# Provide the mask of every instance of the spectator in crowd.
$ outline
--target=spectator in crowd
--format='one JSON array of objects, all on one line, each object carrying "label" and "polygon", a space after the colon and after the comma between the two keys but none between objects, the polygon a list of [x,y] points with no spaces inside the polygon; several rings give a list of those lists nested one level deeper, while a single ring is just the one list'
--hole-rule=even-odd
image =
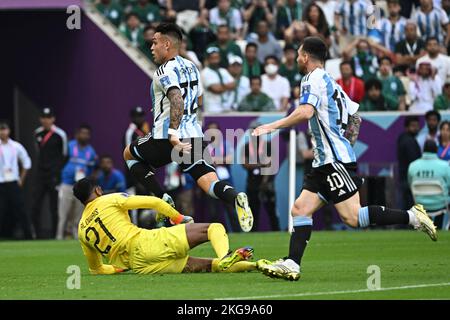
[{"label": "spectator in crowd", "polygon": [[82,125],[76,130],[75,139],[68,142],[68,160],[62,171],[62,176],[59,194],[58,213],[59,215],[56,239],[61,240],[65,237],[70,237],[77,238],[78,223],[83,210],[83,206],[73,195],[72,189],[75,182],[81,179],[92,175],[97,162],[97,156],[93,147],[89,144],[91,135],[91,128],[87,125]]},{"label": "spectator in crowd", "polygon": [[211,27],[214,32],[218,31],[218,27],[222,25],[226,25],[231,32],[231,39],[243,39],[243,24],[242,17],[240,12],[237,8],[231,7],[231,0],[217,0],[217,6],[210,10],[209,15],[209,19]]},{"label": "spectator in crowd", "polygon": [[230,92],[229,99],[230,99],[230,103],[232,110],[237,110],[241,101],[242,101],[244,97],[250,93],[250,82],[248,78],[242,74],[242,67],[243,61],[241,57],[237,56],[230,55],[228,61],[228,70],[231,75],[234,79],[236,86],[234,90]]},{"label": "spectator in crowd", "polygon": [[229,96],[236,86],[234,79],[225,68],[220,68],[220,49],[216,47],[209,47],[207,50],[207,66],[201,71],[201,75],[204,89],[204,106],[206,112],[217,113],[231,111],[231,107],[229,103]]},{"label": "spectator in crowd", "polygon": [[421,158],[414,161],[410,164],[408,171],[408,180],[411,190],[413,183],[431,179],[440,182],[447,194],[443,195],[417,195],[415,201],[422,204],[429,215],[433,217],[433,221],[437,228],[448,230],[448,209],[443,204],[447,202],[446,199],[448,196],[448,190],[450,190],[450,167],[448,161],[445,161],[438,158],[437,153],[438,149],[435,140],[426,140],[424,148],[424,152]]},{"label": "spectator in crowd", "polygon": [[394,51],[397,43],[405,39],[405,27],[407,22],[406,18],[402,17],[400,14],[401,7],[400,6],[399,0],[388,0],[387,3],[388,12],[388,16],[381,19],[379,28],[382,34],[383,40],[382,45],[392,51]]},{"label": "spectator in crowd", "polygon": [[450,81],[447,81],[444,85],[442,94],[437,97],[434,102],[434,110],[446,110],[450,109]]},{"label": "spectator in crowd", "polygon": [[95,5],[97,9],[97,10],[117,27],[119,27],[120,23],[122,22],[123,14],[123,9],[121,5],[115,1],[111,0],[101,0]]},{"label": "spectator in crowd", "polygon": [[397,64],[405,67],[406,68],[414,67],[418,59],[425,54],[425,42],[419,38],[417,31],[417,25],[412,21],[407,21],[405,25],[404,34],[405,32],[405,39],[397,43],[395,47],[395,55]]},{"label": "spectator in crowd", "polygon": [[404,123],[405,131],[397,138],[397,152],[398,168],[400,188],[400,196],[399,198],[401,202],[400,208],[405,210],[411,207],[414,203],[413,198],[408,183],[408,168],[410,163],[421,157],[421,149],[417,142],[416,137],[420,129],[419,118],[416,116],[407,116]]},{"label": "spectator in crowd", "polygon": [[228,64],[228,57],[231,55],[239,56],[242,57],[242,53],[240,48],[231,38],[229,27],[226,25],[220,25],[217,29],[217,42],[213,42],[209,47],[215,47],[219,48],[220,52],[220,67],[227,68]]},{"label": "spectator in crowd", "polygon": [[429,62],[438,72],[439,77],[443,84],[448,80],[450,82],[450,57],[441,53],[440,52],[440,47],[438,42],[436,38],[432,37],[426,40],[426,50],[427,54],[422,57],[418,59],[416,65],[418,65],[423,62]]},{"label": "spectator in crowd", "polygon": [[442,8],[446,13],[450,20],[450,0],[442,0],[441,3]]},{"label": "spectator in crowd", "polygon": [[208,45],[216,40],[216,36],[215,34],[209,25],[209,20],[208,11],[204,8],[200,13],[193,27],[189,33],[189,38],[192,44],[192,49],[196,54],[200,62],[205,60],[205,49]]},{"label": "spectator in crowd", "polygon": [[393,101],[392,105],[389,106],[389,110],[398,110],[402,111],[406,110],[406,103],[405,96],[406,92],[402,82],[398,77],[393,74],[392,69],[392,60],[388,57],[382,57],[379,62],[380,66],[379,71],[379,79],[382,83],[382,95],[386,98],[388,102]]},{"label": "spectator in crowd", "polygon": [[329,48],[331,45],[331,35],[329,27],[324,13],[320,7],[315,3],[310,3],[305,9],[303,13],[303,20],[305,23],[311,36],[317,36],[322,38]]},{"label": "spectator in crowd", "polygon": [[266,94],[261,91],[262,83],[261,77],[255,76],[250,78],[250,84],[251,92],[240,102],[238,110],[241,111],[261,112],[266,111],[276,111],[275,106],[273,99]]},{"label": "spectator in crowd", "polygon": [[286,29],[284,33],[284,36],[285,44],[294,46],[295,50],[299,50],[298,49],[303,42],[306,37],[310,36],[309,31],[307,27],[305,22],[301,21],[294,21],[291,26]]},{"label": "spectator in crowd", "polygon": [[277,1],[276,20],[276,37],[282,39],[285,31],[289,26],[291,26],[294,21],[302,21],[303,9],[304,4],[300,1],[296,0],[287,0],[285,1]]},{"label": "spectator in crowd", "polygon": [[[266,141],[261,137],[253,137],[243,146],[242,158],[242,165],[247,171],[247,185],[246,192],[249,199],[249,203],[253,213],[254,219],[253,227],[252,231],[258,231],[261,205],[265,208],[269,217],[271,231],[279,231],[280,229],[276,209],[275,175],[264,175],[260,172],[262,168],[270,166],[271,160],[271,141]],[[261,125],[255,120],[250,123],[249,127],[250,131]]]},{"label": "spectator in crowd", "polygon": [[439,140],[438,149],[437,153],[440,159],[448,161],[450,161],[450,122],[448,121],[443,121],[440,125],[439,130],[440,134],[439,135]]},{"label": "spectator in crowd", "polygon": [[[55,116],[53,111],[49,108],[44,108],[41,113],[40,120],[41,126],[36,129],[34,134],[37,152],[37,166],[35,174],[33,203],[32,208],[32,218],[35,232],[38,239],[48,238],[55,239],[58,220],[58,195],[57,186],[60,184],[61,172],[65,162],[67,154],[67,135],[63,130],[55,125]],[[41,224],[42,205],[46,195],[48,195],[50,214],[50,233],[46,235]]]},{"label": "spectator in crowd", "polygon": [[[233,183],[229,165],[233,163],[234,156],[233,143],[230,143],[222,133],[217,122],[210,122],[207,126],[207,135],[211,138],[211,143],[207,146],[207,150],[209,153],[216,169],[216,172],[220,180],[228,181],[229,185]],[[225,211],[225,226],[228,232],[240,232],[241,229],[233,207],[217,199],[210,197],[206,197],[205,199],[207,210],[209,213],[209,221],[214,222],[220,221],[221,216]]]},{"label": "spectator in crowd", "polygon": [[401,11],[400,12],[401,16],[405,17],[406,18],[410,18],[413,8],[415,9],[419,6],[420,2],[420,0],[400,0]]},{"label": "spectator in crowd", "polygon": [[359,103],[363,100],[365,93],[365,87],[364,82],[360,79],[354,76],[352,64],[350,61],[343,61],[340,65],[341,78],[336,81],[342,87],[344,91],[349,97],[353,101]]},{"label": "spectator in crowd", "polygon": [[279,74],[283,77],[287,78],[289,82],[291,88],[293,88],[300,85],[301,80],[302,76],[299,71],[298,65],[296,60],[297,58],[297,54],[296,50],[294,46],[287,44],[284,49],[284,63],[281,64]]},{"label": "spectator in crowd", "polygon": [[202,68],[202,64],[199,60],[195,52],[190,50],[188,50],[188,39],[184,38],[183,39],[180,48],[179,55],[184,58],[189,60],[194,63],[199,70],[203,69]]},{"label": "spectator in crowd", "polygon": [[316,0],[315,2],[322,10],[323,11],[327,21],[327,23],[329,27],[334,26],[334,21],[335,9],[338,1],[334,0]]},{"label": "spectator in crowd", "polygon": [[149,2],[149,0],[137,0],[133,7],[132,8],[132,12],[134,12],[138,15],[141,22],[145,24],[149,24],[154,25],[162,21],[162,18],[160,14],[160,9],[158,5],[153,3]]},{"label": "spectator in crowd", "polygon": [[166,0],[166,4],[167,12],[166,17],[168,21],[174,22],[183,29],[186,34],[188,34],[196,23],[198,17],[202,12],[205,8],[206,0]]},{"label": "spectator in crowd", "polygon": [[[371,78],[375,78],[379,66],[377,56],[372,52],[371,47],[368,41],[362,38],[357,38],[353,41],[343,50],[342,54],[344,60],[350,60],[352,64],[353,69],[356,76],[360,78],[365,82]],[[353,51],[356,46],[356,53],[357,54],[353,55]]]},{"label": "spectator in crowd", "polygon": [[368,1],[360,0],[341,0],[335,9],[335,20],[334,25],[337,30],[337,39],[340,46],[342,48],[346,47],[349,42],[353,41],[355,37],[368,35],[367,33]]},{"label": "spectator in crowd", "polygon": [[437,145],[439,142],[439,130],[438,130],[441,119],[441,116],[439,112],[433,110],[429,110],[425,115],[426,126],[422,131],[417,137],[417,141],[422,151],[423,149],[426,141],[429,140],[433,140]]},{"label": "spectator in crowd", "polygon": [[152,41],[154,35],[156,30],[155,27],[151,26],[152,25],[147,25],[143,30],[143,42],[144,43],[140,44],[139,48],[149,60],[153,63],[155,63],[153,55],[151,51]]},{"label": "spectator in crowd", "polygon": [[[423,40],[425,40],[431,37],[435,37],[440,45],[445,45],[446,47],[449,43],[450,35],[450,28],[449,19],[447,15],[443,9],[439,7],[435,7],[433,4],[433,0],[420,0],[420,6],[411,17],[412,20],[416,22],[418,26]],[[443,37],[446,32],[446,38]]]},{"label": "spectator in crowd", "polygon": [[248,43],[246,46],[245,50],[245,54],[243,64],[243,75],[249,78],[256,76],[260,76],[263,72],[263,68],[261,64],[259,62],[257,58],[257,52],[258,48],[257,44],[253,43]]},{"label": "spectator in crowd", "polygon": [[121,192],[126,192],[126,184],[125,177],[122,172],[114,168],[114,162],[111,156],[107,155],[101,155],[99,163],[99,170],[100,168],[99,174],[97,178],[97,183],[102,189],[105,194]]},{"label": "spectator in crowd", "polygon": [[417,76],[411,75],[412,78],[410,84],[409,91],[411,99],[411,104],[409,111],[415,112],[419,112],[424,113],[432,109],[434,101],[441,93],[442,87],[442,82],[437,74],[437,70],[433,68],[431,64],[425,61],[420,63],[417,72]]},{"label": "spectator in crowd", "polygon": [[256,32],[257,28],[257,23],[258,25],[260,21],[264,21],[271,25],[274,21],[274,16],[272,12],[272,8],[270,4],[269,4],[267,0],[250,0],[248,4],[245,7],[243,14],[244,19],[248,24],[248,28],[247,32],[252,33]]},{"label": "spectator in crowd", "polygon": [[[13,238],[14,235],[15,223],[18,222],[22,232],[23,239],[33,239],[32,233],[31,220],[25,209],[24,197],[22,189],[25,182],[26,176],[28,171],[31,167],[31,160],[25,148],[20,143],[15,141],[10,138],[10,127],[6,121],[0,121],[0,237]],[[19,161],[21,165],[19,169]]]},{"label": "spectator in crowd", "polygon": [[373,78],[368,80],[365,84],[365,96],[360,105],[359,111],[379,111],[396,110],[397,106],[394,99],[389,96],[384,96],[382,93],[382,84],[380,80]]},{"label": "spectator in crowd", "polygon": [[268,23],[265,21],[259,21],[257,27],[257,38],[256,38],[249,41],[256,43],[258,48],[257,55],[258,60],[260,63],[264,63],[266,57],[271,55],[276,57],[276,58],[281,61],[283,53],[280,45],[276,39],[270,32]]},{"label": "spectator in crowd", "polygon": [[137,48],[143,45],[144,43],[143,30],[141,26],[141,22],[138,15],[132,11],[131,13],[127,14],[126,19],[126,23],[121,25],[119,29],[122,33],[131,43],[133,47]]},{"label": "spectator in crowd", "polygon": [[276,56],[267,56],[265,60],[265,74],[262,75],[262,91],[272,98],[278,111],[287,111],[289,103],[290,93],[290,87],[288,79],[278,74],[279,68],[279,61]]}]

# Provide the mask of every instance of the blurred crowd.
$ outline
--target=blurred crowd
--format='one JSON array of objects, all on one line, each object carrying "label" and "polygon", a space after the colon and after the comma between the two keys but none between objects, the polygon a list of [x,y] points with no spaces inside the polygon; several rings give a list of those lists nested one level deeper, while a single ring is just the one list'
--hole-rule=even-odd
[{"label": "blurred crowd", "polygon": [[181,55],[195,63],[201,70],[205,89],[204,102],[204,112],[219,113],[231,111],[286,111],[298,100],[300,93],[298,89],[303,74],[299,73],[296,59],[297,51],[305,37],[314,35],[323,38],[329,46],[329,53],[325,68],[334,75],[351,99],[361,104],[360,111],[410,111],[423,114],[430,110],[447,110],[450,106],[450,60],[448,53],[450,42],[450,0],[386,0],[380,1],[358,0],[319,1],[307,0],[145,0],[95,0],[94,4],[101,14],[111,21],[131,43],[152,61],[151,46],[155,28],[162,21],[176,22],[185,34]]}]

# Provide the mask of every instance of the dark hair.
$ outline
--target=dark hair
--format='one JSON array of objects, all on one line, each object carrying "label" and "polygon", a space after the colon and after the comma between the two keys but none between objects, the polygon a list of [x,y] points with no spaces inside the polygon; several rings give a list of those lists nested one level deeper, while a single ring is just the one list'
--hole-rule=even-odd
[{"label": "dark hair", "polygon": [[82,124],[77,128],[77,132],[82,131],[80,130],[85,129],[91,131],[92,131],[92,129],[90,125],[86,124]]},{"label": "dark hair", "polygon": [[380,66],[383,60],[388,60],[391,65],[392,65],[393,62],[391,58],[387,56],[381,56],[383,57],[379,58],[379,62]]},{"label": "dark hair", "polygon": [[365,82],[365,91],[367,91],[373,88],[379,89],[380,90],[382,89],[382,85],[381,81],[375,78],[371,78]]},{"label": "dark hair", "polygon": [[344,66],[342,65],[347,65],[351,66],[351,67],[353,71],[353,66],[351,61],[347,60],[345,60],[340,63],[340,67]]},{"label": "dark hair", "polygon": [[95,181],[92,179],[88,178],[84,178],[75,183],[73,187],[73,193],[76,198],[82,203],[85,204],[91,195],[93,191],[97,185]]},{"label": "dark hair", "polygon": [[317,27],[315,26],[317,28],[318,32],[324,36],[325,36],[330,33],[329,32],[329,28],[328,23],[326,19],[326,17],[322,9],[315,3],[311,3],[304,9],[302,20],[312,24],[312,22],[309,17],[310,12],[313,7],[317,8],[319,12],[319,16],[318,23]]},{"label": "dark hair", "polygon": [[267,60],[272,59],[276,61],[277,63],[278,64],[279,64],[279,60],[278,57],[277,57],[274,55],[269,55],[264,58],[264,62],[267,63]]},{"label": "dark hair", "polygon": [[322,62],[326,61],[327,53],[328,49],[325,43],[321,38],[313,36],[310,36],[305,38],[302,47],[302,51],[303,51]]},{"label": "dark hair", "polygon": [[150,24],[149,24],[145,26],[143,30],[143,33],[148,32],[146,31],[153,29],[151,30],[156,30],[156,28]]},{"label": "dark hair", "polygon": [[126,22],[130,17],[134,16],[135,17],[140,21],[140,19],[139,15],[135,12],[131,12],[127,14],[125,20]]},{"label": "dark hair", "polygon": [[437,153],[438,149],[438,147],[435,141],[430,139],[429,139],[425,142],[423,151],[426,152],[433,153]]},{"label": "dark hair", "polygon": [[437,37],[431,36],[427,38],[426,41],[426,45],[431,41],[437,41],[439,44],[439,41]]},{"label": "dark hair", "polygon": [[258,80],[260,83],[261,85],[262,81],[262,80],[260,76],[251,76],[249,80],[250,80],[250,84],[253,80]]},{"label": "dark hair", "polygon": [[249,42],[249,44],[248,42],[245,48],[245,52],[248,48],[253,47],[257,50],[258,49],[258,45],[257,44],[253,42]]},{"label": "dark hair", "polygon": [[227,28],[229,31],[229,26],[226,24],[219,24],[221,25],[217,26],[217,31],[221,28]]},{"label": "dark hair", "polygon": [[182,41],[183,36],[182,32],[179,27],[175,24],[171,23],[162,23],[157,26],[157,27],[155,31],[157,33],[161,33],[161,34],[170,36],[176,39],[180,42]]},{"label": "dark hair", "polygon": [[103,159],[108,159],[113,160],[112,156],[108,154],[103,154],[102,156],[101,154],[99,161],[100,159],[100,163]]},{"label": "dark hair", "polygon": [[406,116],[404,122],[404,127],[408,127],[412,122],[419,122],[419,117],[417,116]]},{"label": "dark hair", "polygon": [[294,45],[290,44],[286,44],[283,50],[285,52],[289,50],[297,51],[296,50],[296,49]]},{"label": "dark hair", "polygon": [[0,128],[10,128],[9,122],[8,121],[4,119],[0,119]]},{"label": "dark hair", "polygon": [[445,126],[443,125],[447,125],[450,126],[450,122],[446,120],[445,120],[441,122],[439,127],[439,131],[442,131],[442,128]]},{"label": "dark hair", "polygon": [[427,121],[430,117],[435,116],[437,117],[439,123],[441,120],[441,116],[439,112],[435,110],[430,110],[425,114],[425,118]]}]

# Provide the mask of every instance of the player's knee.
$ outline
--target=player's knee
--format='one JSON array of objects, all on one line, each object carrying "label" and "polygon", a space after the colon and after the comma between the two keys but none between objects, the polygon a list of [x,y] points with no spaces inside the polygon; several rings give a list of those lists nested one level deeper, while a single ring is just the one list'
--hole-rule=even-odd
[{"label": "player's knee", "polygon": [[345,224],[349,226],[354,228],[358,227],[358,215],[350,214],[351,215],[342,216],[342,219]]},{"label": "player's knee", "polygon": [[295,202],[291,210],[291,214],[293,217],[300,216],[310,216],[306,213],[308,213],[308,208],[304,205],[299,204]]}]

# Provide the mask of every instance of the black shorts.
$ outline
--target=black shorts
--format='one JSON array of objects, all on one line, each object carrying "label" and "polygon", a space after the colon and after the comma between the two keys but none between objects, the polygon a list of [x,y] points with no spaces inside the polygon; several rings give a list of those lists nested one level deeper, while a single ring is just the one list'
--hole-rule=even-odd
[{"label": "black shorts", "polygon": [[197,181],[202,176],[210,172],[215,172],[215,168],[212,164],[212,160],[206,148],[208,143],[204,142],[202,138],[195,138],[183,139],[182,142],[189,142],[193,145],[189,155],[183,155],[173,151],[173,147],[168,139],[155,139],[149,134],[134,141],[130,145],[130,151],[135,159],[143,161],[154,168],[159,168],[168,164],[174,161],[178,163],[183,172],[188,173]]},{"label": "black shorts", "polygon": [[307,190],[314,193],[317,193],[322,200],[336,204],[345,200],[356,194],[363,183],[363,179],[356,174],[357,168],[356,163],[345,163],[335,162],[312,169],[310,173],[306,175],[303,185],[303,189]]}]

